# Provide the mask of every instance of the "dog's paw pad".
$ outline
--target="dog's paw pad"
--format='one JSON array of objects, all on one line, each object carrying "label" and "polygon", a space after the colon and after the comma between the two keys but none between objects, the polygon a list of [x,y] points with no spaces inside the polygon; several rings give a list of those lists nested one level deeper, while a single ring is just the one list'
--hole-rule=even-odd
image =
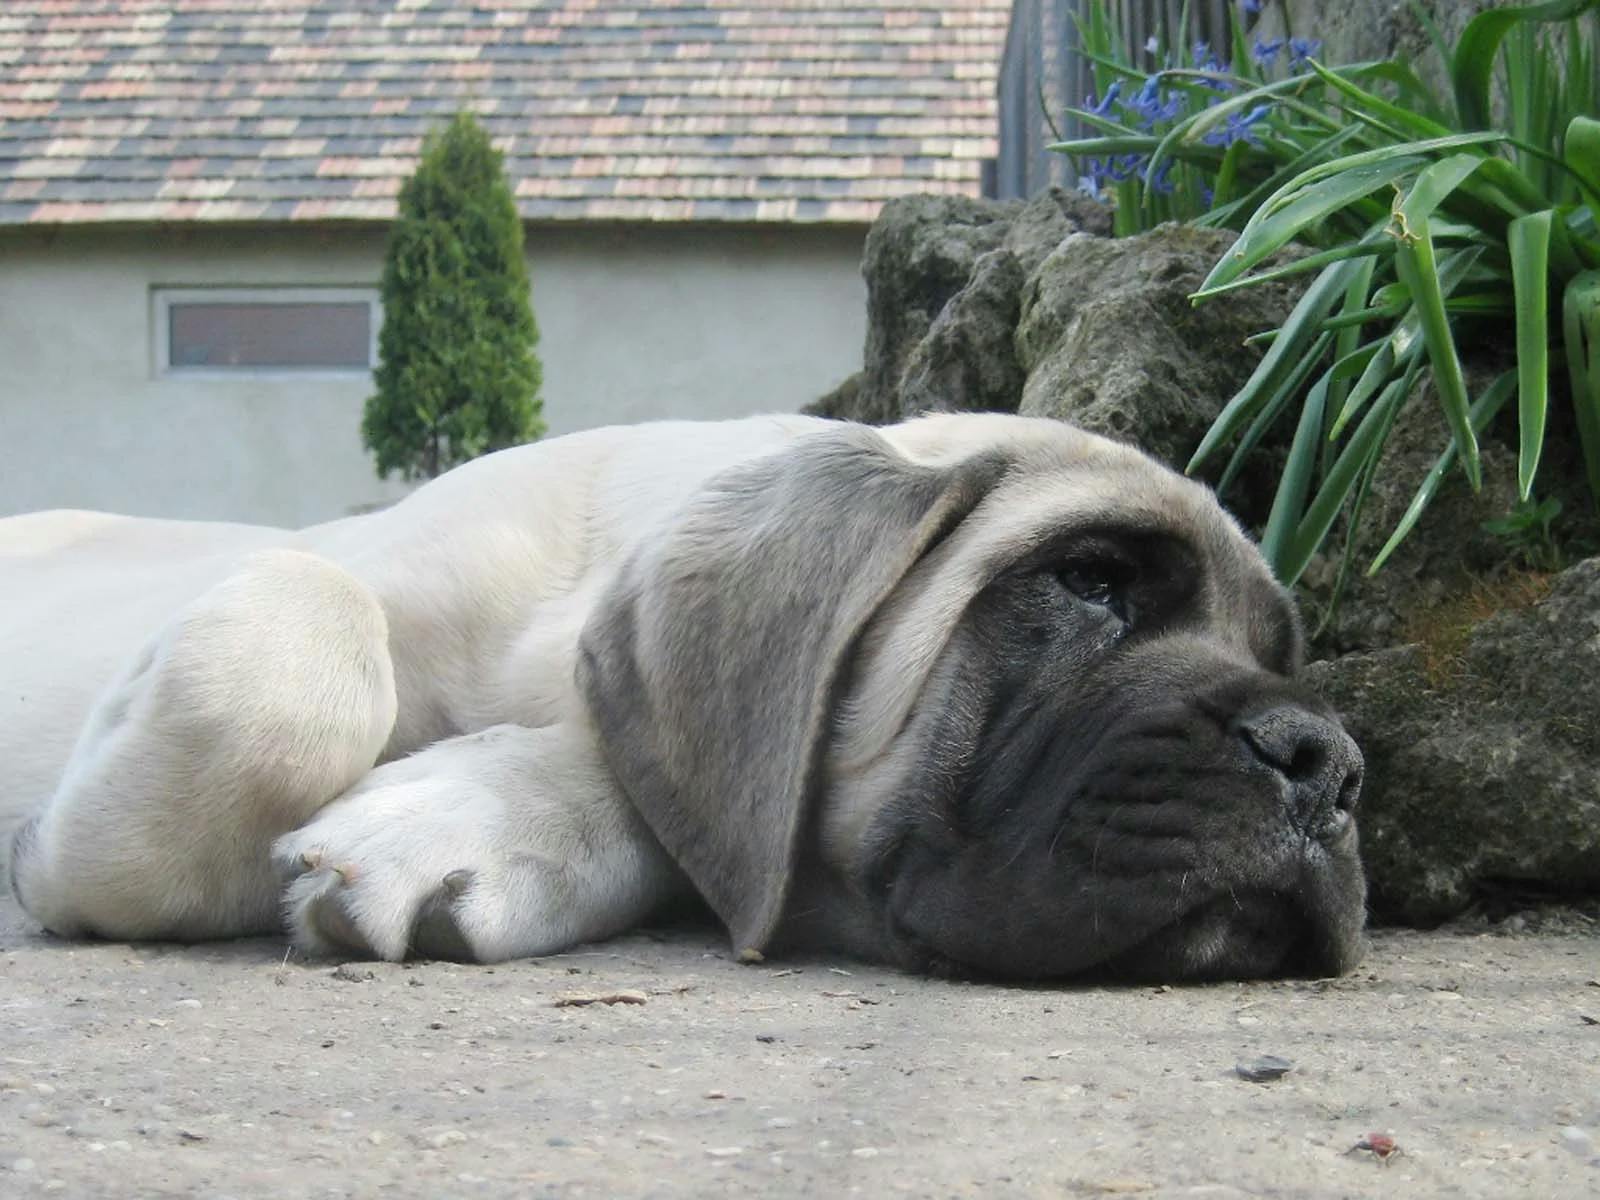
[{"label": "dog's paw pad", "polygon": [[455,870],[445,876],[440,890],[426,899],[419,910],[411,931],[410,944],[411,956],[422,958],[459,962],[476,962],[478,957],[461,928],[455,903],[471,887],[476,873],[468,870]]},{"label": "dog's paw pad", "polygon": [[387,957],[374,948],[351,909],[352,894],[346,890],[348,875],[338,868],[319,866],[296,877],[286,898],[288,922],[297,942],[304,948],[315,952],[343,954],[359,958],[379,958]]}]

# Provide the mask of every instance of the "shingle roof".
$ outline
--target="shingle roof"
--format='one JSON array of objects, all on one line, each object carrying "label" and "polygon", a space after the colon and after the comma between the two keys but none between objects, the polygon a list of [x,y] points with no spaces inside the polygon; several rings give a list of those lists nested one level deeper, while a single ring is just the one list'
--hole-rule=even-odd
[{"label": "shingle roof", "polygon": [[5,0],[0,5],[0,224],[197,220],[388,219],[428,127],[464,106],[478,113],[504,153],[522,212],[530,219],[868,222],[886,199],[911,192],[978,193],[982,160],[995,154],[996,80],[1010,0],[817,0],[616,2],[597,0]]}]

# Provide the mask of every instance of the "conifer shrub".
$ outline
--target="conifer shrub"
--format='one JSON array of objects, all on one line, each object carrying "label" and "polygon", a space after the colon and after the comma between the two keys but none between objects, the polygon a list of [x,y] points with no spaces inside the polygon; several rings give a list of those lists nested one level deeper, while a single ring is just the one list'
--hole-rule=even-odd
[{"label": "conifer shrub", "polygon": [[542,371],[535,349],[538,339],[519,219],[500,156],[477,120],[465,111],[427,137],[417,170],[400,190],[398,215],[390,234],[381,283],[383,314],[374,394],[367,400],[360,432],[381,477],[396,473],[409,480],[429,478],[484,453],[536,439],[544,432],[539,395]]}]

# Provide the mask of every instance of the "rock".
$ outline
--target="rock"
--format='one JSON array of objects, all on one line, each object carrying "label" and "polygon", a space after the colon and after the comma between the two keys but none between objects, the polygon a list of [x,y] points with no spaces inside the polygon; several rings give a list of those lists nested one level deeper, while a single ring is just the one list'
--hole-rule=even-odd
[{"label": "rock", "polygon": [[1013,344],[1025,276],[1021,259],[1010,250],[1002,248],[985,253],[975,261],[969,282],[943,307],[926,334],[907,356],[900,382],[898,404],[901,412],[952,411],[1015,411],[1025,381]]},{"label": "rock", "polygon": [[868,293],[868,323],[863,372],[853,418],[880,423],[895,421],[905,414],[899,399],[899,382],[908,354],[927,333],[941,310],[967,283],[978,258],[1002,246],[1017,207],[959,197],[918,196],[897,200],[886,205],[867,236],[863,264]]},{"label": "rock", "polygon": [[1453,605],[1436,609],[1418,644],[1351,655],[1310,666],[1307,681],[1340,711],[1368,760],[1359,822],[1373,914],[1379,920],[1432,924],[1462,911],[1485,889],[1519,885],[1570,893],[1600,889],[1600,724],[1592,716],[1600,707],[1600,557],[1551,577],[1523,574],[1477,600],[1487,618]]},{"label": "rock", "polygon": [[[1182,470],[1217,415],[1259,362],[1262,353],[1243,344],[1248,335],[1277,325],[1288,315],[1304,281],[1292,280],[1257,286],[1194,306],[1188,298],[1234,241],[1233,233],[1170,225],[1134,237],[1111,240],[1077,235],[1062,241],[1027,282],[1016,340],[1018,361],[1027,376],[1019,409],[1023,414],[1059,418],[1137,445]],[[1219,475],[1226,458],[1212,468]]]},{"label": "rock", "polygon": [[1236,1064],[1234,1070],[1239,1078],[1249,1082],[1260,1083],[1273,1082],[1281,1078],[1294,1068],[1292,1061],[1282,1057],[1268,1054],[1259,1056],[1250,1062],[1241,1062]]},{"label": "rock", "polygon": [[860,396],[863,372],[857,372],[847,378],[832,391],[802,409],[806,414],[834,419],[862,419],[855,416],[860,409]]},{"label": "rock", "polygon": [[[911,196],[886,205],[868,235],[862,266],[868,289],[868,330],[862,372],[806,410],[814,414],[883,423],[934,408],[954,410],[976,407],[1015,408],[1015,396],[1001,396],[995,389],[1018,384],[1004,348],[1016,323],[1017,296],[1023,280],[1068,235],[1082,231],[1105,234],[1110,232],[1110,212],[1087,197],[1052,189],[1024,205],[951,197]],[[917,356],[914,396],[902,396],[901,386],[914,352],[931,333],[935,340]],[[958,357],[979,348],[985,365],[971,372],[953,369]],[[970,383],[979,389],[970,398],[964,390]]]}]

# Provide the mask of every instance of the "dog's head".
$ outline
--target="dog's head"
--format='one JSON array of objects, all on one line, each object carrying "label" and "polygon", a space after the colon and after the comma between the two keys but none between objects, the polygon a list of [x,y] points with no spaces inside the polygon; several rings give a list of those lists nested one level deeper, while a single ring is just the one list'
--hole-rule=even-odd
[{"label": "dog's head", "polygon": [[1352,817],[1362,760],[1338,722],[1294,682],[1302,640],[1292,607],[1255,550],[1205,491],[1135,451],[1054,422],[969,415],[933,418],[881,431],[839,425],[719,476],[628,563],[584,632],[579,676],[618,782],[745,950],[801,940],[926,968],[1019,977],[1199,978],[1340,972],[1359,957],[1365,896]]}]

